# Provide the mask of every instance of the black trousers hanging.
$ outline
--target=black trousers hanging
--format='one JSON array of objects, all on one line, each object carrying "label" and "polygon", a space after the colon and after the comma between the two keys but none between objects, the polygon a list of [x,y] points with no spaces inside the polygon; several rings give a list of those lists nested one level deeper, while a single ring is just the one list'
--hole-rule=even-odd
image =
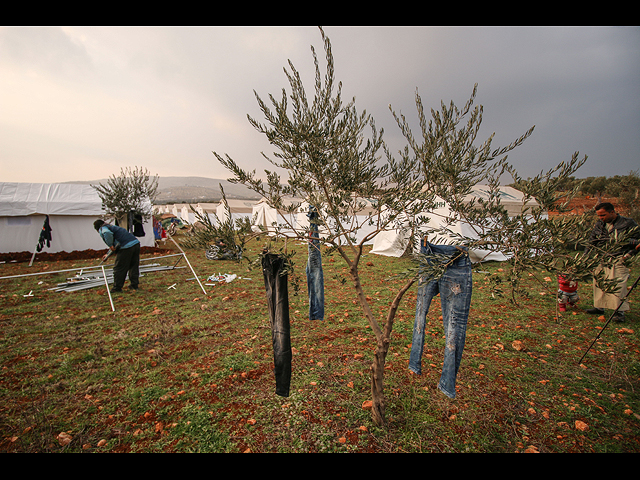
[{"label": "black trousers hanging", "polygon": [[262,264],[272,332],[276,386],[276,394],[285,397],[289,396],[291,376],[291,364],[292,356],[290,336],[290,328],[288,294],[288,275],[282,274],[284,267],[284,258],[274,254],[265,254],[262,259]]}]

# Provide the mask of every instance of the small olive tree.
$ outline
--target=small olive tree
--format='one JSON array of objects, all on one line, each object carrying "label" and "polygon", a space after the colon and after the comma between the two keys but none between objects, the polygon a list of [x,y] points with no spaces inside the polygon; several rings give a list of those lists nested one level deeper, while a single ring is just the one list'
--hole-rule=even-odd
[{"label": "small olive tree", "polygon": [[[266,183],[254,171],[245,171],[228,155],[213,154],[233,175],[230,181],[243,184],[264,197],[269,205],[284,212],[293,212],[299,204],[285,205],[284,197],[299,198],[318,208],[322,244],[340,255],[347,264],[358,300],[375,336],[375,352],[371,367],[372,417],[376,424],[385,425],[384,368],[397,309],[404,295],[421,275],[434,278],[442,272],[417,254],[415,267],[406,272],[406,280],[398,290],[385,318],[379,320],[374,316],[361,280],[359,265],[365,244],[382,231],[406,229],[415,237],[437,235],[454,244],[502,252],[511,258],[511,278],[514,288],[525,269],[538,268],[572,269],[582,272],[587,265],[583,256],[566,258],[565,265],[555,265],[552,249],[563,249],[574,241],[579,220],[555,220],[546,213],[559,207],[555,187],[573,174],[587,159],[579,160],[577,154],[568,162],[527,182],[526,199],[535,198],[539,201],[533,206],[523,204],[521,214],[509,216],[501,202],[499,189],[502,176],[509,173],[518,181],[517,173],[507,162],[507,154],[531,135],[533,128],[504,148],[492,148],[493,135],[478,146],[477,137],[482,118],[482,107],[473,105],[476,89],[463,109],[442,103],[440,111],[432,110],[428,120],[417,91],[416,99],[421,135],[414,136],[404,116],[390,109],[407,141],[407,146],[395,156],[386,147],[372,117],[355,109],[355,98],[343,105],[340,83],[335,83],[331,44],[321,28],[327,66],[323,80],[315,50],[311,47],[315,68],[315,92],[312,103],[308,98],[299,74],[291,62],[285,72],[291,90],[289,96],[283,87],[280,101],[270,94],[271,107],[254,92],[265,119],[264,124],[248,116],[249,121],[277,150],[272,157],[263,154],[272,165],[286,171],[286,178],[266,169]],[[424,214],[444,200],[451,212],[434,226]],[[491,192],[488,200],[468,200],[473,186],[484,183]],[[309,231],[284,223],[281,231],[298,238],[307,238]],[[451,226],[462,221],[472,226],[473,234],[464,236],[455,233]],[[368,233],[357,238],[355,233],[365,225]]]},{"label": "small olive tree", "polygon": [[152,177],[148,171],[139,167],[133,168],[127,167],[126,169],[122,169],[119,176],[112,175],[106,182],[91,186],[97,190],[102,201],[105,214],[113,216],[119,220],[126,219],[130,212],[141,215],[145,221],[152,216],[152,204],[156,197],[158,188],[158,176]]}]

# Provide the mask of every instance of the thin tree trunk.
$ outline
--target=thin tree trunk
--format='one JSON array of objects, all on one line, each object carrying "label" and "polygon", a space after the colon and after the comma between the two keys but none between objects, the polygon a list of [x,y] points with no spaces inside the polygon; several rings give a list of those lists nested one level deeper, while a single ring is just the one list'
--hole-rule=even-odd
[{"label": "thin tree trunk", "polygon": [[383,340],[383,343],[378,342],[371,368],[371,381],[372,403],[372,420],[376,426],[386,426],[386,399],[384,393],[384,367],[389,346],[389,342]]},{"label": "thin tree trunk", "polygon": [[386,400],[384,392],[384,374],[386,359],[390,345],[390,338],[396,313],[401,300],[408,289],[414,284],[415,278],[408,281],[398,293],[390,306],[386,321],[383,329],[381,329],[372,312],[369,304],[367,300],[360,280],[357,260],[351,263],[344,254],[343,257],[350,265],[350,273],[352,277],[357,295],[364,313],[368,320],[370,325],[376,336],[376,348],[371,368],[372,421],[378,426],[386,426]]}]

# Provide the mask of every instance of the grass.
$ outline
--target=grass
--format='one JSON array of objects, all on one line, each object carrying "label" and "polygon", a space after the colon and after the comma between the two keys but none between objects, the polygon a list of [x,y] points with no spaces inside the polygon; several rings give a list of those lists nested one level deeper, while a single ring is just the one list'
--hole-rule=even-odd
[{"label": "grass", "polygon": [[[474,291],[456,401],[447,400],[437,389],[444,345],[438,297],[430,309],[421,377],[410,374],[407,368],[415,309],[416,287],[407,293],[398,312],[386,369],[387,429],[375,427],[362,403],[370,399],[369,374],[374,338],[355,300],[343,261],[337,257],[323,257],[326,293],[326,320],[310,322],[304,282],[305,246],[289,244],[297,251],[297,267],[302,275],[301,295],[290,294],[293,365],[291,396],[276,396],[270,328],[262,272],[228,261],[207,261],[202,251],[185,251],[200,279],[219,273],[235,273],[241,278],[201,290],[188,268],[145,274],[140,291],[114,295],[115,313],[111,309],[105,287],[63,294],[47,290],[66,278],[67,273],[0,280],[0,450],[6,452],[522,452],[640,452],[640,363],[637,307],[633,303],[625,324],[610,324],[580,365],[579,361],[605,322],[578,309],[555,319],[554,284],[545,290],[541,275],[526,280],[529,297],[520,298],[518,306],[491,294],[490,285],[503,274],[500,263],[484,265],[474,275]],[[384,315],[401,281],[389,277],[403,270],[409,260],[368,255],[362,265],[364,285],[376,315]],[[2,264],[0,276],[91,266],[100,262],[96,260]],[[590,286],[580,285],[581,308],[590,306]],[[249,254],[259,251],[257,242]]]}]

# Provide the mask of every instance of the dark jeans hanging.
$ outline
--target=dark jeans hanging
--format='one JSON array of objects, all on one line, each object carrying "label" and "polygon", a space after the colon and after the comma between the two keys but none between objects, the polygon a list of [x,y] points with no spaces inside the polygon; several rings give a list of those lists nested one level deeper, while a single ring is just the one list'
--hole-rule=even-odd
[{"label": "dark jeans hanging", "polygon": [[443,276],[438,279],[421,278],[420,285],[418,289],[416,311],[409,365],[409,369],[417,374],[421,374],[421,362],[424,343],[426,318],[432,298],[440,293],[445,339],[445,348],[442,372],[438,387],[441,391],[451,398],[455,398],[456,394],[455,386],[466,338],[466,332],[472,292],[472,270],[468,252],[461,253],[455,246],[423,244],[420,252],[426,254],[430,253],[444,255],[448,258],[441,261],[450,262]]},{"label": "dark jeans hanging", "polygon": [[274,254],[265,254],[262,259],[262,264],[272,332],[276,386],[276,395],[288,397],[291,378],[291,364],[292,356],[290,336],[289,304],[288,299],[288,276],[284,273],[284,258]]},{"label": "dark jeans hanging", "polygon": [[308,261],[306,266],[306,270],[309,304],[309,320],[324,320],[324,285],[322,263],[317,220],[318,215],[314,207],[311,207],[308,215],[310,222],[310,229],[308,247]]}]

